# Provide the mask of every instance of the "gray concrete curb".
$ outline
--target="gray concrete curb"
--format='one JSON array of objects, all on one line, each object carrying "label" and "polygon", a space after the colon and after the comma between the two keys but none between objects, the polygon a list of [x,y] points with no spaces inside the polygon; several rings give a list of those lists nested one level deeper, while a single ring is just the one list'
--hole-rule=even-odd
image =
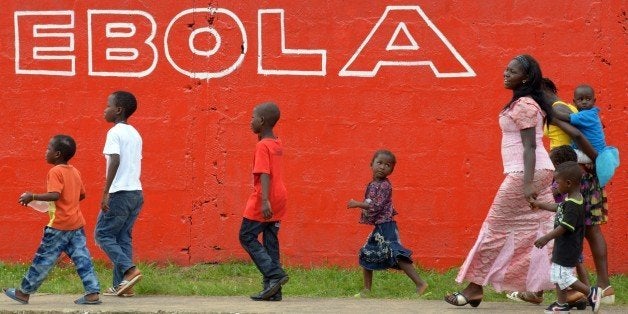
[{"label": "gray concrete curb", "polygon": [[[170,313],[357,313],[361,314],[378,313],[436,313],[440,314],[455,313],[542,313],[547,304],[540,306],[518,302],[483,302],[479,307],[474,309],[469,306],[457,307],[448,304],[443,301],[425,300],[419,298],[410,300],[388,299],[328,298],[306,298],[286,296],[282,302],[255,302],[245,296],[227,297],[173,296],[159,296],[151,295],[128,298],[114,297],[102,297],[103,303],[99,305],[77,305],[72,302],[80,295],[32,294],[29,304],[25,305],[20,304],[0,294],[0,313],[153,313],[165,314]],[[628,313],[628,306],[603,306],[600,313]],[[575,311],[571,313],[590,313],[590,308],[584,311]]]}]

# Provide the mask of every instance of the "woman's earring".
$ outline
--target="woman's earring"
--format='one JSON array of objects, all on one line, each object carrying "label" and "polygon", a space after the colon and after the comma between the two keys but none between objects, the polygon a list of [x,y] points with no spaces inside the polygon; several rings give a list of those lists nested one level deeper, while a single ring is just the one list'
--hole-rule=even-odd
[{"label": "woman's earring", "polygon": [[523,80],[522,83],[525,84],[526,82],[526,80]]}]

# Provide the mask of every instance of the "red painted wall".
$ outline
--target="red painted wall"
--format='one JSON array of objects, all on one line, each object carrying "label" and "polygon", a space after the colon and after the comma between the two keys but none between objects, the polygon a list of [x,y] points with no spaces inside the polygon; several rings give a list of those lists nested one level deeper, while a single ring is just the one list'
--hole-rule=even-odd
[{"label": "red painted wall", "polygon": [[[196,1],[6,1],[0,12],[0,62],[2,121],[0,125],[0,261],[30,261],[39,241],[46,216],[17,204],[18,196],[27,189],[42,193],[48,166],[43,158],[47,142],[53,134],[66,133],[76,137],[79,149],[72,163],[82,171],[88,194],[81,207],[86,217],[91,250],[98,260],[106,257],[91,241],[104,179],[104,159],[101,152],[109,125],[102,119],[108,93],[120,89],[132,91],[139,99],[139,109],[130,120],[144,136],[143,180],[146,203],[134,232],[138,260],[185,264],[248,258],[238,243],[237,235],[245,202],[252,188],[251,161],[256,138],[249,129],[252,107],[268,99],[278,103],[283,113],[276,131],[285,143],[285,178],[289,191],[289,213],[281,227],[282,258],[289,265],[357,265],[356,253],[371,229],[358,223],[358,211],[345,209],[348,198],[360,198],[371,175],[368,165],[373,151],[383,146],[395,152],[399,162],[391,177],[402,238],[421,266],[442,269],[459,266],[473,243],[502,177],[497,114],[511,95],[502,85],[502,73],[508,61],[517,54],[530,53],[540,61],[545,75],[555,80],[562,98],[571,101],[573,88],[584,81],[595,87],[608,142],[627,155],[626,90],[626,9],[624,1],[371,1],[321,1],[315,8],[300,1],[223,1],[203,3]],[[609,265],[613,273],[628,272],[626,207],[628,196],[626,167],[622,165],[608,188],[610,221],[603,229],[609,246]],[[112,53],[108,61],[107,48],[128,48]]]}]

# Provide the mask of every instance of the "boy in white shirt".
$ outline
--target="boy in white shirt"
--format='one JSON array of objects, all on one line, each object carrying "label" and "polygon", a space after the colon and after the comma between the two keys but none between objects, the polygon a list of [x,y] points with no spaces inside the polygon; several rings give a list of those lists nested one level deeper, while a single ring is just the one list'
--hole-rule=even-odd
[{"label": "boy in white shirt", "polygon": [[98,217],[95,233],[96,242],[107,255],[113,264],[113,286],[106,291],[103,295],[133,296],[132,286],[140,280],[142,276],[139,270],[132,261],[133,252],[132,245],[132,230],[144,202],[140,179],[142,152],[142,138],[136,129],[127,123],[128,118],[134,113],[137,107],[137,101],[133,94],[123,91],[118,91],[111,94],[108,98],[108,103],[103,115],[107,122],[115,124],[108,132],[103,151],[107,162],[106,171],[106,178],[101,205],[101,211]]}]

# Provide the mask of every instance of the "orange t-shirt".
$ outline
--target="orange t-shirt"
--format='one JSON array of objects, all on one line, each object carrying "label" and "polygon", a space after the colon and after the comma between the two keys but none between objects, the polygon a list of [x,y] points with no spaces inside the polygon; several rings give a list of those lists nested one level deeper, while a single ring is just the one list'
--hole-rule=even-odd
[{"label": "orange t-shirt", "polygon": [[80,195],[86,193],[82,182],[80,173],[77,169],[70,165],[55,165],[48,173],[46,182],[47,188],[47,192],[56,192],[60,194],[59,199],[54,202],[56,208],[49,210],[50,220],[47,226],[55,229],[68,231],[79,229],[85,225],[85,220],[80,210],[79,203]]},{"label": "orange t-shirt", "polygon": [[269,221],[279,221],[284,215],[286,210],[287,196],[286,189],[282,179],[282,167],[283,151],[280,139],[262,139],[256,145],[253,164],[254,186],[254,191],[248,199],[243,216],[248,219],[262,222],[266,221],[263,216],[261,209],[261,184],[260,175],[264,173],[270,175],[270,180],[269,199],[273,213],[272,217]]}]

